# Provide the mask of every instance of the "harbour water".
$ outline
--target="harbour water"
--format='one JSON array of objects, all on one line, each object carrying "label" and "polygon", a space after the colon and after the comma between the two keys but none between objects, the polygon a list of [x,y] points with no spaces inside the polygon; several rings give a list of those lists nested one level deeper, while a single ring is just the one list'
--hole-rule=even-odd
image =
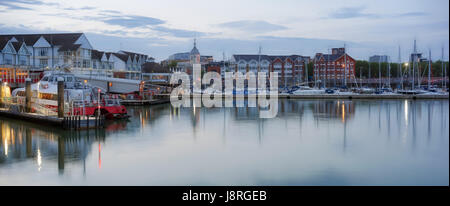
[{"label": "harbour water", "polygon": [[127,108],[131,118],[127,121],[108,122],[105,129],[85,131],[69,131],[0,117],[0,185],[449,185],[449,100],[279,100],[278,117],[270,119],[260,119],[256,108],[174,108],[169,104]]}]

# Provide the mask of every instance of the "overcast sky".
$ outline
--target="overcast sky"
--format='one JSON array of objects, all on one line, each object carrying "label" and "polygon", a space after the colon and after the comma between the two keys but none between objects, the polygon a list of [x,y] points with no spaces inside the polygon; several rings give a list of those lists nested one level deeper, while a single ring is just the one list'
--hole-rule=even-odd
[{"label": "overcast sky", "polygon": [[366,59],[373,54],[389,54],[394,62],[398,60],[398,45],[402,50],[402,60],[406,60],[407,56],[412,50],[413,40],[417,38],[419,50],[428,56],[428,49],[432,49],[432,59],[441,59],[441,48],[445,46],[445,59],[448,59],[449,31],[449,0],[379,0],[375,1],[345,0],[341,1],[329,0],[312,1],[290,0],[177,0],[150,1],[128,0],[124,1],[90,0],[55,1],[51,0],[0,0],[0,33],[67,32],[84,32],[94,47],[99,50],[114,51],[121,49],[145,53],[159,60],[165,59],[172,53],[190,51],[194,37],[198,39],[198,48],[202,55],[212,55],[220,61],[224,52],[227,59],[233,54],[244,53],[257,53],[259,45],[265,54],[295,54],[312,56],[317,52],[327,52],[329,48],[346,45],[349,53],[359,59]]}]

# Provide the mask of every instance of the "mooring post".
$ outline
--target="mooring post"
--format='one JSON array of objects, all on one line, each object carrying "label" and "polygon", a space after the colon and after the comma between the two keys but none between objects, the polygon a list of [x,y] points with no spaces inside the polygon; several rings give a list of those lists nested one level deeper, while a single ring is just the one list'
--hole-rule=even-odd
[{"label": "mooring post", "polygon": [[26,94],[25,103],[25,107],[26,107],[25,111],[27,112],[31,112],[31,99],[32,95],[31,86],[31,80],[30,78],[26,78],[25,85],[25,96]]},{"label": "mooring post", "polygon": [[58,106],[58,116],[59,118],[63,118],[64,116],[64,78],[62,77],[58,77],[57,82],[57,88]]}]

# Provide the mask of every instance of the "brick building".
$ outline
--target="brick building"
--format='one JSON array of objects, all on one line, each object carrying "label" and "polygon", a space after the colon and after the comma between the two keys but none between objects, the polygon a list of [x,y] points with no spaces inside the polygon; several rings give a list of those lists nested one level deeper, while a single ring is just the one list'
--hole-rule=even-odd
[{"label": "brick building", "polygon": [[264,72],[278,72],[279,81],[279,86],[285,86],[294,85],[298,83],[303,81],[305,77],[305,67],[310,60],[310,57],[307,56],[293,55],[286,56],[282,55],[257,55],[233,55],[232,59],[232,63],[237,71],[244,73],[251,71],[256,74],[259,66],[259,71]]},{"label": "brick building", "polygon": [[346,79],[348,83],[355,78],[355,63],[356,63],[355,59],[350,56],[346,53],[345,48],[333,48],[331,54],[327,54],[319,53],[316,54],[313,60],[314,64],[313,70],[314,76],[314,80],[338,80],[341,82]]}]

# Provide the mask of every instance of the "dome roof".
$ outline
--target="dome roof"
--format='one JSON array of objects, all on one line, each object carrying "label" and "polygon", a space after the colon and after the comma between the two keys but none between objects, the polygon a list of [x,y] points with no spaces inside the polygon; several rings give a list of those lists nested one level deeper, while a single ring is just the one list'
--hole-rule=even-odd
[{"label": "dome roof", "polygon": [[196,47],[196,39],[194,39],[194,46],[190,53],[190,55],[200,55],[200,53]]},{"label": "dome roof", "polygon": [[200,54],[197,48],[194,46],[195,47],[191,50],[190,54],[193,55],[199,55]]}]

